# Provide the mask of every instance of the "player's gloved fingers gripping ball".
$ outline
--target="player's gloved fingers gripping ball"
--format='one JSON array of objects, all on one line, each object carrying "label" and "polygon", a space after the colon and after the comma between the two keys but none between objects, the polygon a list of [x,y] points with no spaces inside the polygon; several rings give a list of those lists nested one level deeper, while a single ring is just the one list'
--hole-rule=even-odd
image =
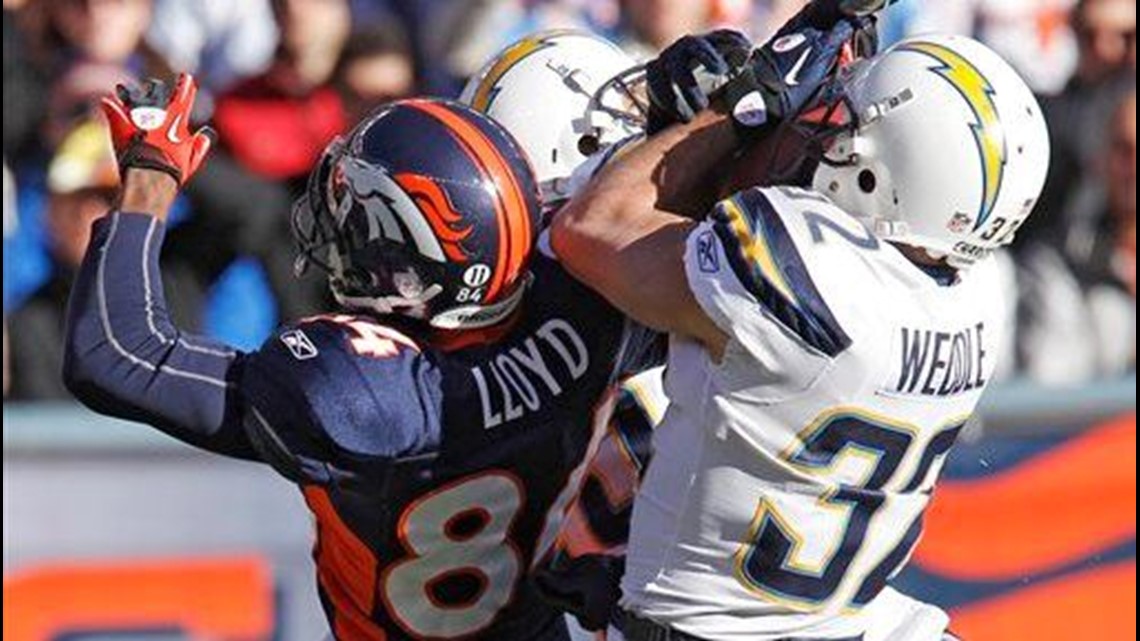
[{"label": "player's gloved fingers gripping ball", "polygon": [[121,175],[131,168],[161,171],[171,175],[181,187],[198,171],[213,145],[216,134],[207,126],[192,133],[189,128],[191,113],[197,92],[197,85],[190,74],[181,74],[172,92],[166,83],[155,79],[149,79],[140,85],[118,86],[115,95],[104,97],[101,105],[108,121]]},{"label": "player's gloved fingers gripping ball", "polygon": [[734,70],[746,65],[754,45],[744,34],[731,30],[719,30],[704,35],[683,37],[646,65],[646,72],[650,105],[648,121],[648,132],[651,136],[672,125],[690,122],[696,115],[709,107],[711,94],[726,84]]},{"label": "player's gloved fingers gripping ball", "polygon": [[769,42],[755,52],[750,63],[727,84],[723,95],[738,127],[745,135],[756,135],[775,125],[795,118],[836,70],[856,57],[853,47],[860,40],[857,36],[864,32],[874,33],[873,18],[842,17],[829,27],[812,26],[813,20],[805,19],[806,9]]}]

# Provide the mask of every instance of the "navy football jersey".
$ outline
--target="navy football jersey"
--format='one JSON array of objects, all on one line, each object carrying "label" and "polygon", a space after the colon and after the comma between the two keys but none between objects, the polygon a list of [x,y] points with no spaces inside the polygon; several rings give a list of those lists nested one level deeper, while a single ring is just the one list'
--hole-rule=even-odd
[{"label": "navy football jersey", "polygon": [[248,406],[246,426],[260,456],[301,487],[317,522],[318,540],[314,551],[321,597],[335,635],[342,640],[482,639],[517,640],[564,637],[562,613],[540,601],[527,575],[551,550],[559,528],[605,430],[620,376],[658,361],[659,341],[649,332],[635,327],[602,299],[569,277],[555,261],[538,255],[533,268],[534,281],[518,322],[504,339],[453,351],[436,350],[368,317],[332,316],[311,319],[279,333],[245,362],[240,384]]}]

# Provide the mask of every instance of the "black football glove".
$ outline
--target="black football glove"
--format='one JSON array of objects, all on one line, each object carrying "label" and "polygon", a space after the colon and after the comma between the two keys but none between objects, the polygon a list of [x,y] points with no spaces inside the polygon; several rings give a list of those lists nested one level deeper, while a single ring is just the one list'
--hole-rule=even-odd
[{"label": "black football glove", "polygon": [[[739,129],[746,135],[757,135],[781,123],[795,118],[838,69],[858,58],[874,55],[878,46],[873,17],[849,16],[839,12],[837,0],[817,0],[795,17],[770,41],[755,52],[750,61],[724,88],[724,98]],[[828,16],[838,18],[833,22],[823,19]]]},{"label": "black football glove", "polygon": [[746,65],[754,45],[743,33],[730,30],[719,30],[704,35],[684,37],[669,47],[658,57],[646,65],[646,73],[650,106],[648,120],[648,134],[653,135],[672,125],[690,122],[696,115],[709,107],[711,95],[728,83],[734,73]]}]

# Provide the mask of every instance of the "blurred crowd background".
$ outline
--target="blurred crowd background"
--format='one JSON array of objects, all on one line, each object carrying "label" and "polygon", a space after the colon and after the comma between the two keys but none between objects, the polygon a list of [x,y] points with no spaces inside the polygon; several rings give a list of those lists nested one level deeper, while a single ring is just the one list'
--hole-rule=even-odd
[{"label": "blurred crowd background", "polygon": [[[170,307],[181,326],[215,335],[241,347],[254,348],[279,323],[326,307],[321,279],[295,281],[289,211],[324,145],[382,101],[422,94],[456,97],[466,79],[503,45],[537,28],[574,27],[595,30],[643,60],[684,34],[726,25],[740,27],[762,41],[802,5],[804,0],[198,0],[4,0],[4,390],[6,402],[66,398],[59,376],[64,312],[70,281],[86,247],[91,223],[111,207],[117,175],[96,100],[120,81],[192,70],[204,87],[196,118],[211,122],[220,134],[220,148],[180,201],[165,245],[164,268]],[[1052,128],[1054,156],[1049,184],[1033,225],[1003,262],[1018,304],[1008,312],[1016,338],[1005,375],[1052,385],[1078,385],[1135,373],[1136,327],[1136,4],[1130,0],[904,0],[882,24],[886,43],[918,32],[947,31],[975,35],[1006,55],[1041,96]]]}]

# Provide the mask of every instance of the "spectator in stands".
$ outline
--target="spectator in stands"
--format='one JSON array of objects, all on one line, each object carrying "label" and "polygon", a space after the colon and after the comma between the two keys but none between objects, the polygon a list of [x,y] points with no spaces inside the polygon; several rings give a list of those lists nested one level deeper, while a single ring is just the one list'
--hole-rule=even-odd
[{"label": "spectator in stands", "polygon": [[685,35],[709,30],[715,20],[718,3],[711,0],[621,0],[622,20],[622,36],[620,42],[627,52],[639,59],[649,58]]},{"label": "spectator in stands", "polygon": [[1025,230],[1030,237],[1039,233],[1051,234],[1056,238],[1076,226],[1087,224],[1102,213],[1105,183],[1096,168],[1101,163],[1102,151],[1108,144],[1104,123],[1109,122],[1122,97],[1134,91],[1136,66],[1136,3],[1132,0],[1082,0],[1072,16],[1080,45],[1080,60],[1077,72],[1061,96],[1044,103],[1051,130],[1054,152],[1049,181],[1042,199],[1043,216],[1039,217],[1039,229]]},{"label": "spectator in stands", "polygon": [[400,24],[394,21],[382,21],[354,33],[348,41],[334,75],[335,84],[340,93],[350,125],[360,121],[379,105],[387,102],[412,96],[416,90],[416,70],[408,37]]},{"label": "spectator in stands", "polygon": [[1046,384],[1076,384],[1135,371],[1136,355],[1136,97],[1134,91],[1118,107],[1110,128],[1110,143],[1099,173],[1109,197],[1096,225],[1076,226],[1063,253],[1046,242],[1034,242],[1023,258],[1020,281],[1023,294],[1019,324],[1019,360],[1024,371],[1033,379]]},{"label": "spectator in stands", "polygon": [[15,183],[7,164],[6,158],[3,164],[3,231],[4,239],[15,233],[18,226],[18,218],[16,208],[17,196]]},{"label": "spectator in stands", "polygon": [[[17,226],[15,185],[5,160],[3,167],[3,230],[5,239],[15,232]],[[7,398],[10,387],[10,357],[7,319],[5,315],[3,327],[3,397]]]},{"label": "spectator in stands", "polygon": [[4,131],[3,150],[5,158],[19,158],[33,142],[43,115],[42,105],[45,92],[44,79],[29,62],[31,56],[26,42],[18,27],[14,4],[9,0],[5,0],[3,19],[3,82],[4,108],[3,127]]},{"label": "spectator in stands", "polygon": [[1095,218],[1096,225],[1081,225],[1068,239],[1066,252],[1074,266],[1081,281],[1092,286],[1114,283],[1135,298],[1136,218],[1136,95],[1134,91],[1119,104],[1112,121],[1110,141],[1104,154],[1103,176],[1107,197],[1104,211]]},{"label": "spectator in stands", "polygon": [[914,19],[909,28],[912,33],[945,32],[971,35],[987,43],[1012,63],[1036,92],[1047,95],[1055,94],[1063,88],[1071,75],[1077,62],[1077,47],[1068,17],[1077,0],[916,0]]},{"label": "spectator in stands", "polygon": [[48,19],[47,44],[63,65],[81,62],[115,65],[129,65],[136,57],[152,16],[152,0],[60,0],[44,3]]},{"label": "spectator in stands", "polygon": [[[478,72],[485,62],[500,49],[528,34],[553,29],[587,29],[588,25],[577,7],[564,0],[436,0],[427,2],[395,2],[392,7],[418,35],[422,51],[417,63],[427,90],[440,92],[444,95],[457,96],[467,78]],[[450,81],[443,81],[442,76],[450,76]],[[430,22],[424,23],[424,17],[430,17]]]},{"label": "spectator in stands", "polygon": [[351,17],[347,0],[273,0],[273,11],[280,34],[280,43],[273,63],[267,72],[243,83],[219,99],[214,119],[223,147],[231,153],[241,165],[256,175],[276,181],[293,181],[305,177],[329,141],[346,130],[347,119],[341,100],[330,82],[350,32]]},{"label": "spectator in stands", "polygon": [[61,381],[62,342],[66,304],[73,276],[81,263],[89,241],[91,224],[108,212],[115,196],[118,179],[116,161],[110,146],[109,135],[102,121],[88,121],[75,128],[63,141],[48,170],[49,202],[45,219],[45,232],[53,266],[53,277],[8,319],[11,341],[4,354],[10,360],[11,374],[9,399],[18,400],[37,400],[70,398]]},{"label": "spectator in stands", "polygon": [[133,82],[136,78],[125,66],[107,63],[80,62],[71,66],[55,80],[50,88],[46,105],[40,105],[40,111],[45,113],[46,119],[40,133],[40,141],[46,150],[53,151],[75,127],[95,116],[101,117],[98,108],[99,99],[118,85]]},{"label": "spectator in stands", "polygon": [[220,135],[219,150],[187,189],[194,215],[183,225],[171,231],[164,255],[164,271],[172,284],[170,302],[176,320],[188,327],[201,327],[199,314],[211,286],[239,256],[252,255],[261,264],[278,307],[278,318],[289,321],[318,309],[324,287],[315,277],[297,285],[293,275],[294,246],[290,235],[289,216],[291,201],[302,193],[308,173],[329,141],[346,130],[348,121],[344,105],[331,80],[350,32],[351,22],[348,0],[272,0],[272,13],[281,38],[271,65],[264,73],[241,83],[218,99],[213,122]]},{"label": "spectator in stands", "polygon": [[216,93],[229,88],[238,82],[263,72],[272,61],[278,37],[270,0],[155,0],[155,15],[145,40],[166,62],[174,72],[193,72],[204,89]]}]

